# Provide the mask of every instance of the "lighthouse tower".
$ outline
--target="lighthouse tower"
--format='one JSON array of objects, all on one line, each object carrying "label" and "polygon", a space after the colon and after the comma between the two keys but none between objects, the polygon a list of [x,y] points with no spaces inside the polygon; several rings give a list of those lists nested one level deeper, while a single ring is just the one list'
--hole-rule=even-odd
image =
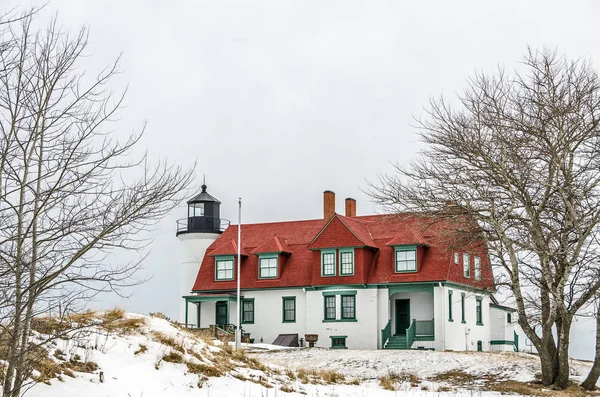
[{"label": "lighthouse tower", "polygon": [[[207,248],[217,239],[229,222],[220,218],[220,201],[208,193],[206,184],[202,184],[202,191],[188,202],[188,217],[177,221],[177,236],[181,242],[181,263],[180,272],[181,276],[180,293],[181,297],[190,295],[193,286]],[[197,325],[198,314],[196,308],[189,307],[187,323],[191,325]],[[179,318],[180,324],[185,322],[186,301],[181,299]]]}]

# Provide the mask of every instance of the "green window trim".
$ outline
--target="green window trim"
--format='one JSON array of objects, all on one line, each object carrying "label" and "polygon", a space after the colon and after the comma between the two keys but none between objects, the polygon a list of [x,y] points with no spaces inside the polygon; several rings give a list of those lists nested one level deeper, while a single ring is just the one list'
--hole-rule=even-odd
[{"label": "green window trim", "polygon": [[[282,323],[292,323],[296,322],[296,296],[283,296],[282,299]],[[291,307],[286,303],[292,302]]]},{"label": "green window trim", "polygon": [[483,312],[482,297],[477,296],[476,299],[476,325],[481,326],[483,326]]},{"label": "green window trim", "polygon": [[512,313],[508,312],[507,313],[507,323],[510,324],[512,323]]},{"label": "green window trim", "polygon": [[[394,246],[394,267],[395,273],[416,273],[418,270],[418,264],[417,245],[403,245],[401,246]],[[398,259],[399,253],[408,253],[413,251],[414,255],[414,258],[410,258],[410,255],[408,254],[400,260]],[[398,265],[399,261],[405,264],[407,268],[403,270],[399,270],[399,266]],[[412,264],[413,268],[409,269],[407,265]]]},{"label": "green window trim", "polygon": [[347,349],[346,341],[347,337],[348,336],[330,336],[331,343],[331,347],[329,348],[336,349]]},{"label": "green window trim", "polygon": [[[321,251],[321,277],[329,277],[336,276],[337,260],[336,249],[325,249]],[[327,266],[327,269],[331,268],[331,272],[326,273],[325,270]],[[332,262],[330,262],[330,258],[334,258]],[[327,263],[324,262],[327,260]]]},{"label": "green window trim", "polygon": [[461,322],[464,323],[466,323],[465,316],[465,293],[461,293],[461,312],[462,318]]},{"label": "green window trim", "polygon": [[242,301],[242,324],[254,324],[255,318],[255,298],[243,298]]},{"label": "green window trim", "polygon": [[[339,251],[340,260],[339,261],[339,272],[340,276],[353,276],[355,267],[354,258],[354,248],[340,248]],[[351,268],[350,271],[344,271],[344,266]],[[347,262],[348,256],[350,259],[349,263]]]},{"label": "green window trim", "polygon": [[324,296],[345,295],[356,295],[358,291],[354,290],[334,290],[332,291],[323,291],[322,294]]},{"label": "green window trim", "polygon": [[[271,253],[269,254],[259,254],[258,265],[258,279],[273,279],[278,278],[279,274],[278,268],[279,266],[278,262],[279,262],[278,254]],[[272,263],[271,259],[275,259],[275,275],[269,275],[263,276],[263,270],[271,270],[273,266],[270,266]],[[265,264],[270,265],[263,268],[263,260],[265,260]]]},{"label": "green window trim", "polygon": [[452,298],[453,292],[452,290],[448,290],[448,321],[453,322],[452,303]]},{"label": "green window trim", "polygon": [[[325,295],[324,298],[324,322],[331,321],[336,321],[336,315],[337,311],[336,302],[337,299],[335,295]],[[333,313],[333,315],[330,314]]]},{"label": "green window trim", "polygon": [[[229,281],[234,280],[235,266],[235,261],[234,256],[215,256],[215,266],[214,281]],[[232,262],[231,269],[231,277],[219,277],[219,264],[225,262]],[[221,273],[225,273],[225,276],[229,269],[221,269]]]}]

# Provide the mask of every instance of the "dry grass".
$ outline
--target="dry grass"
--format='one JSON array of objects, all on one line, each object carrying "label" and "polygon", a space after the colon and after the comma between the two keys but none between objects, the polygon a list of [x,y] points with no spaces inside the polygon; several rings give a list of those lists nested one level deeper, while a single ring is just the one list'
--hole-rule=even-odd
[{"label": "dry grass", "polygon": [[91,310],[88,310],[82,313],[73,313],[68,316],[68,320],[79,325],[83,325],[87,326],[89,325],[93,325],[95,321],[99,318],[97,313]]},{"label": "dry grass", "polygon": [[301,383],[305,384],[309,383],[316,384],[328,384],[351,383],[346,381],[345,375],[333,370],[313,369],[301,368],[297,371],[295,378],[288,376],[292,380],[297,378]]},{"label": "dry grass", "polygon": [[105,312],[103,316],[103,320],[108,323],[123,319],[125,315],[125,312],[123,308],[114,308]]},{"label": "dry grass", "polygon": [[45,317],[33,317],[31,320],[31,329],[42,334],[50,335],[54,335],[66,332],[73,327],[69,320],[65,318]]},{"label": "dry grass", "polygon": [[166,320],[167,321],[171,322],[171,319],[164,314],[160,312],[151,313],[153,312],[149,313],[150,316],[153,317]]},{"label": "dry grass", "polygon": [[519,382],[512,380],[503,380],[505,381],[492,382],[486,386],[488,390],[500,392],[502,394],[519,394],[533,396],[545,396],[568,397],[600,396],[600,392],[591,392],[581,388],[578,384],[572,383],[567,389],[561,390],[549,390],[549,387],[544,386],[539,382]]},{"label": "dry grass", "polygon": [[174,338],[157,331],[153,331],[152,336],[157,342],[170,347],[181,353],[185,353],[184,345],[182,340],[177,340]]},{"label": "dry grass", "polygon": [[65,317],[33,317],[31,324],[32,329],[42,334],[51,335],[58,335],[63,334],[70,330],[91,326],[97,323],[100,326],[110,332],[116,332],[122,334],[132,334],[145,324],[144,318],[126,318],[124,309],[115,308],[105,312],[101,317],[98,313],[89,310],[82,313],[72,313]]},{"label": "dry grass", "polygon": [[440,373],[429,379],[432,381],[449,383],[453,385],[462,386],[466,386],[473,385],[477,380],[481,380],[484,378],[482,376],[478,376],[471,374],[465,372],[461,370],[454,370]]},{"label": "dry grass", "polygon": [[210,377],[218,377],[223,376],[224,373],[216,367],[207,365],[189,362],[185,362],[189,373],[200,375],[204,375]]},{"label": "dry grass", "polygon": [[162,357],[162,360],[166,362],[177,363],[184,363],[184,359],[182,354],[176,351],[170,351],[170,352]]},{"label": "dry grass", "polygon": [[378,378],[380,383],[381,387],[387,390],[393,391],[397,390],[399,386],[403,383],[410,383],[412,387],[417,387],[420,382],[419,378],[413,374],[405,373],[399,373],[389,372],[389,373]]},{"label": "dry grass", "polygon": [[[506,380],[495,374],[473,375],[460,370],[454,370],[441,373],[429,379],[432,381],[443,382],[451,386],[468,387],[473,388],[475,385],[478,389],[499,392],[502,394],[518,394],[532,396],[539,396],[550,397],[548,396],[567,397],[600,396],[600,392],[591,392],[584,389],[574,382],[565,390],[552,390],[551,387],[543,386],[540,381],[528,382],[520,382],[513,380]],[[449,387],[441,386],[438,391],[447,391]]]},{"label": "dry grass", "polygon": [[144,344],[139,344],[139,348],[134,353],[134,355],[142,354],[146,352],[148,350],[146,345]]},{"label": "dry grass", "polygon": [[279,389],[280,391],[288,393],[292,393],[296,391],[292,386],[288,384],[283,384]]},{"label": "dry grass", "polygon": [[79,372],[92,373],[98,369],[98,365],[94,362],[90,361],[83,362],[72,359],[68,362],[63,364],[63,366],[74,371]]}]

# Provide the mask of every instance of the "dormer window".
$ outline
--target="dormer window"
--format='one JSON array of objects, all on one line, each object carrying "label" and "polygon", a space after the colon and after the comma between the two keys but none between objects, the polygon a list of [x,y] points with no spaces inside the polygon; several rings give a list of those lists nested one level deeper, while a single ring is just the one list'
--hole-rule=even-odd
[{"label": "dormer window", "polygon": [[229,256],[225,257],[215,257],[215,280],[220,281],[233,280],[234,278],[233,276],[234,260],[233,256]]},{"label": "dormer window", "polygon": [[336,249],[330,249],[328,250],[321,250],[321,263],[322,261],[321,272],[322,276],[336,276]]},{"label": "dormer window", "polygon": [[412,272],[417,272],[417,257],[416,246],[395,246],[395,273]]},{"label": "dormer window", "polygon": [[340,275],[345,276],[354,275],[354,248],[343,248],[339,250],[340,252]]},{"label": "dormer window", "polygon": [[278,254],[259,254],[259,279],[270,278],[278,278]]},{"label": "dormer window", "polygon": [[470,255],[467,253],[463,253],[463,270],[464,276],[465,278],[469,278],[471,277],[470,260]]}]

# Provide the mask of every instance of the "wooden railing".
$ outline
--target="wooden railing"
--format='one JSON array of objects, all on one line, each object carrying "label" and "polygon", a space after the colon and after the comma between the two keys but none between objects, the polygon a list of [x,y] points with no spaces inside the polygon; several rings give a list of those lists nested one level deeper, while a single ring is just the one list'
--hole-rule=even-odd
[{"label": "wooden railing", "polygon": [[381,348],[383,349],[385,345],[391,336],[391,320],[389,320],[385,327],[381,331]]},{"label": "wooden railing", "polygon": [[434,334],[434,320],[432,319],[431,321],[427,320],[413,320],[413,323],[415,323],[415,336],[433,336]]},{"label": "wooden railing", "polygon": [[434,319],[430,320],[419,320],[413,319],[411,325],[406,331],[406,338],[407,348],[410,349],[412,345],[415,340],[434,340]]}]

